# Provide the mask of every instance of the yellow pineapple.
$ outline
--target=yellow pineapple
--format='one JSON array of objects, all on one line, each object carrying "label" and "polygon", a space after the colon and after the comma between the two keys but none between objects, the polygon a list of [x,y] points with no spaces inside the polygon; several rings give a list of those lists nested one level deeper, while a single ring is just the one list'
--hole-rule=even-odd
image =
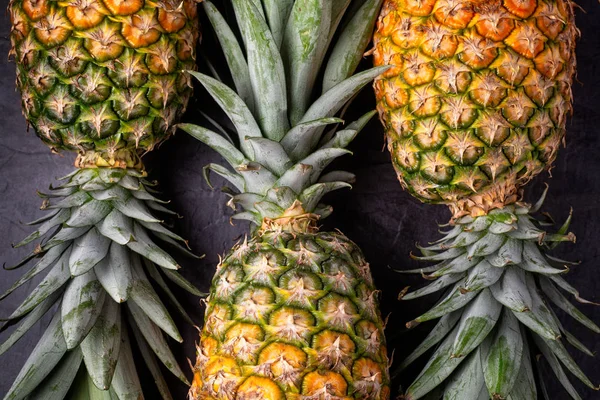
[{"label": "yellow pineapple", "polygon": [[40,227],[16,246],[22,246],[41,238],[40,243],[16,268],[35,258],[35,265],[0,298],[4,298],[38,274],[48,273],[8,319],[21,325],[0,345],[0,354],[5,352],[47,312],[57,306],[52,319],[4,399],[43,399],[84,398],[142,399],[143,395],[130,342],[136,345],[153,377],[162,398],[172,399],[156,358],[183,382],[187,380],[169,348],[163,332],[181,343],[182,339],[170,315],[152,286],[151,281],[167,296],[188,322],[192,323],[167,284],[165,278],[195,294],[201,294],[176,271],[180,267],[174,259],[153,241],[157,238],[188,251],[176,242],[184,240],[164,227],[153,211],[169,212],[153,194],[152,183],[147,180],[141,157],[169,136],[174,131],[174,124],[184,111],[192,91],[189,77],[180,71],[194,68],[198,28],[196,4],[190,0],[12,0],[9,8],[12,24],[11,39],[24,115],[39,137],[55,152],[65,150],[77,152],[76,170],[42,196],[48,215],[33,222]]},{"label": "yellow pineapple", "polygon": [[573,3],[569,0],[385,0],[375,36],[375,64],[391,67],[374,82],[378,105],[393,163],[402,186],[422,202],[448,204],[453,215],[447,236],[422,250],[423,256],[417,258],[438,263],[417,271],[435,282],[402,297],[408,300],[443,290],[445,294],[432,309],[407,324],[408,328],[439,317],[439,322],[425,340],[399,367],[404,368],[429,349],[436,348],[427,365],[407,390],[405,399],[414,400],[425,397],[451,399],[536,399],[544,382],[534,379],[532,363],[541,352],[572,399],[580,398],[563,371],[564,367],[591,388],[596,389],[566,350],[563,339],[588,355],[593,353],[563,328],[550,303],[567,312],[585,326],[600,334],[600,328],[575,308],[558,288],[585,302],[562,277],[567,263],[547,254],[560,241],[575,241],[568,229],[570,218],[555,235],[546,232],[532,215],[540,209],[542,201],[533,206],[520,202],[521,187],[542,171],[550,168],[565,134],[566,118],[571,109],[571,85],[575,69],[575,42],[578,32],[574,24]]},{"label": "yellow pineapple", "polygon": [[[339,232],[320,232],[317,224],[332,211],[320,201],[327,192],[349,186],[353,174],[340,171],[323,174],[323,170],[332,160],[348,152],[345,148],[376,112],[369,112],[357,121],[326,133],[326,126],[344,122],[334,117],[351,98],[385,68],[374,69],[353,75],[370,39],[380,1],[355,2],[358,7],[351,7],[349,1],[301,0],[285,2],[234,0],[232,4],[246,51],[215,7],[209,1],[203,4],[223,46],[236,90],[204,74],[194,74],[234,123],[239,141],[237,146],[221,135],[199,126],[183,124],[181,128],[219,152],[232,168],[211,164],[205,168],[227,179],[240,192],[232,196],[230,206],[242,208],[232,218],[249,220],[252,224],[252,235],[235,246],[219,263],[206,304],[205,324],[200,335],[190,399],[388,399],[390,388],[387,353],[383,333],[384,324],[377,308],[377,296],[368,265],[359,247]],[[323,95],[314,92],[322,85]],[[317,79],[324,68],[323,81]]]}]

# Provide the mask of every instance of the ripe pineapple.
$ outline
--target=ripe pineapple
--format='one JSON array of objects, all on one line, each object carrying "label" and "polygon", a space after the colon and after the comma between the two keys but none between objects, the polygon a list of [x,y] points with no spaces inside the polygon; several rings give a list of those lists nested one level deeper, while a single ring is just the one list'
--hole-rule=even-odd
[{"label": "ripe pineapple", "polygon": [[186,378],[174,359],[161,330],[179,342],[183,339],[150,282],[149,275],[191,324],[189,318],[165,282],[165,277],[194,294],[201,294],[176,272],[179,267],[173,258],[153,242],[153,236],[186,250],[176,242],[184,240],[162,226],[153,211],[169,212],[153,194],[152,183],[147,181],[140,157],[171,134],[176,120],[184,111],[192,90],[189,77],[180,70],[194,68],[198,27],[195,2],[188,0],[144,1],[100,0],[14,0],[10,2],[12,52],[17,64],[17,85],[22,94],[23,113],[40,138],[54,151],[68,150],[77,151],[76,170],[45,195],[42,208],[49,211],[48,215],[31,224],[41,224],[38,230],[16,245],[21,246],[42,238],[41,243],[16,268],[35,258],[37,263],[0,298],[4,298],[36,275],[48,270],[47,275],[10,317],[10,323],[22,323],[0,347],[1,355],[53,306],[58,306],[56,314],[7,394],[5,399],[41,398],[45,399],[82,398],[84,391],[91,397],[144,398],[129,343],[134,339],[164,399],[171,398],[155,356],[185,383]]},{"label": "ripe pineapple", "polygon": [[400,365],[403,369],[431,347],[438,346],[422,372],[407,390],[405,399],[417,400],[436,388],[444,399],[538,399],[532,363],[540,352],[572,398],[580,398],[562,370],[564,366],[591,388],[595,388],[566,351],[562,338],[580,350],[591,355],[586,347],[562,327],[549,301],[592,330],[600,333],[600,328],[576,309],[559,289],[573,295],[579,302],[587,302],[561,277],[566,263],[546,253],[561,241],[574,241],[574,235],[567,233],[570,217],[557,234],[547,234],[532,214],[540,209],[543,199],[533,207],[519,201],[520,189],[534,176],[551,166],[565,134],[566,115],[571,111],[571,84],[575,68],[574,46],[578,31],[574,24],[573,3],[568,0],[480,1],[450,0],[385,0],[375,36],[375,64],[392,66],[374,82],[379,113],[386,130],[387,143],[401,184],[422,202],[447,204],[453,214],[452,227],[442,239],[423,249],[420,259],[439,262],[417,271],[435,282],[402,298],[407,300],[444,290],[442,300],[429,311],[406,325],[410,327],[439,317],[439,322],[422,344]]},{"label": "ripe pineapple", "polygon": [[[207,303],[205,322],[198,347],[190,399],[385,399],[389,396],[388,361],[383,333],[384,324],[377,308],[377,297],[368,266],[359,248],[340,232],[319,232],[318,221],[331,213],[331,208],[320,203],[322,196],[333,190],[348,187],[354,176],[348,172],[336,171],[323,175],[324,168],[334,159],[348,152],[345,148],[376,112],[371,112],[340,130],[325,133],[325,126],[344,122],[334,116],[360,89],[386,68],[379,68],[352,75],[369,41],[381,0],[357,1],[354,14],[348,13],[349,1],[303,0],[280,2],[254,2],[233,0],[232,4],[247,52],[243,53],[237,39],[217,9],[207,0],[203,5],[221,41],[237,91],[204,74],[193,74],[228,115],[237,130],[239,145],[216,133],[198,126],[183,124],[181,128],[220,153],[233,169],[210,163],[206,168],[229,181],[240,193],[232,196],[230,205],[243,208],[232,218],[249,220],[254,225],[251,237],[236,245],[218,265]],[[331,54],[325,66],[322,96],[313,102],[317,75],[331,46]],[[347,27],[336,35],[338,25],[345,15]]]}]

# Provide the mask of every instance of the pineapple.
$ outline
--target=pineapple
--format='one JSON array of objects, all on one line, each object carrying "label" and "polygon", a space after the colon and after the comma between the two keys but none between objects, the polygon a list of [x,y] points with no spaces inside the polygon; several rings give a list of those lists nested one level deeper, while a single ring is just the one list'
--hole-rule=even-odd
[{"label": "pineapple", "polygon": [[[201,332],[189,399],[389,399],[388,361],[383,332],[384,325],[377,307],[377,296],[367,263],[359,247],[339,232],[319,232],[318,221],[332,212],[320,199],[328,192],[349,186],[354,176],[348,172],[334,171],[323,175],[324,168],[334,159],[350,151],[344,149],[374,115],[375,110],[340,130],[333,129],[325,134],[325,126],[344,122],[334,116],[360,89],[386,68],[377,68],[353,75],[370,38],[381,0],[358,1],[352,9],[349,1],[301,0],[284,2],[233,0],[232,4],[245,47],[246,53],[219,11],[208,1],[202,3],[221,42],[236,87],[235,91],[219,81],[203,74],[193,74],[227,114],[236,128],[239,143],[200,126],[183,123],[180,127],[221,154],[232,169],[210,163],[205,169],[226,179],[239,193],[231,196],[230,206],[242,209],[231,218],[249,220],[253,227],[251,235],[236,245],[219,263],[206,304],[205,324]],[[321,96],[313,100],[322,64],[324,71]],[[337,27],[345,16],[345,30]]]},{"label": "pineapple", "polygon": [[385,0],[375,35],[374,64],[392,66],[375,81],[375,92],[393,163],[402,186],[422,202],[448,205],[452,213],[451,227],[442,239],[422,249],[421,260],[436,261],[435,265],[414,271],[435,282],[402,297],[405,301],[443,290],[442,298],[432,309],[407,324],[409,328],[426,321],[440,319],[427,338],[399,367],[404,368],[429,349],[437,347],[423,370],[406,392],[405,399],[418,400],[431,392],[432,398],[457,399],[537,399],[539,389],[546,393],[542,380],[537,385],[533,374],[535,355],[541,354],[571,397],[580,398],[565,374],[563,366],[591,388],[596,389],[565,349],[565,341],[587,354],[593,354],[569,332],[565,331],[550,304],[555,305],[598,334],[600,328],[575,308],[563,293],[571,294],[580,302],[587,303],[563,277],[568,263],[547,253],[561,241],[575,241],[568,229],[570,219],[554,234],[543,231],[544,222],[534,218],[546,194],[534,207],[520,201],[521,188],[538,173],[551,167],[565,134],[566,115],[571,111],[571,85],[575,67],[574,47],[577,34],[571,0],[476,1],[454,0]]},{"label": "pineapple", "polygon": [[42,196],[46,216],[32,223],[40,225],[39,229],[15,246],[22,246],[42,238],[32,253],[15,267],[20,267],[35,259],[35,265],[0,298],[5,297],[37,275],[47,271],[46,276],[9,318],[10,324],[22,323],[0,346],[0,354],[7,350],[50,309],[56,309],[51,322],[4,399],[40,398],[44,399],[83,398],[84,391],[91,397],[144,398],[130,344],[135,342],[164,399],[171,398],[156,357],[183,382],[187,380],[170,350],[161,330],[178,342],[182,339],[170,315],[154,290],[150,278],[159,286],[188,322],[192,323],[166,282],[165,278],[197,295],[201,294],[176,271],[180,267],[172,257],[154,243],[153,236],[188,252],[180,243],[182,239],[161,225],[154,212],[169,212],[155,196],[154,183],[148,181],[140,157],[172,134],[176,120],[184,111],[192,91],[189,77],[180,70],[194,68],[198,27],[195,2],[188,0],[169,0],[153,2],[141,0],[14,0],[10,3],[12,52],[17,64],[17,85],[21,92],[24,115],[39,137],[55,152],[63,150],[78,152],[75,171]]}]

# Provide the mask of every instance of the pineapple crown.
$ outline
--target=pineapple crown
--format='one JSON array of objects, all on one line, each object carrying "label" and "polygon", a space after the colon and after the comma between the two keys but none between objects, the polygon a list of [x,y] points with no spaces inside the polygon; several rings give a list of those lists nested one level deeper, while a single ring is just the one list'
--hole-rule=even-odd
[{"label": "pineapple crown", "polygon": [[[327,127],[345,122],[335,116],[363,87],[388,67],[375,68],[353,75],[369,42],[381,0],[357,1],[353,6],[351,0],[261,0],[231,0],[242,39],[241,43],[214,5],[206,0],[203,6],[217,34],[233,79],[235,91],[218,80],[198,72],[190,72],[204,87],[229,117],[237,132],[237,144],[233,139],[197,125],[183,124],[178,126],[221,154],[233,170],[212,163],[205,167],[206,179],[211,171],[225,178],[240,194],[232,194],[231,206],[241,205],[242,210],[231,218],[249,220],[258,226],[283,219],[287,225],[296,217],[313,219],[325,217],[331,213],[331,207],[321,204],[321,198],[328,192],[349,186],[355,175],[344,171],[333,171],[323,175],[324,170],[335,158],[351,152],[345,149],[376,112],[370,112],[339,130],[335,127],[326,132]],[[322,94],[311,104],[322,66]]]}]

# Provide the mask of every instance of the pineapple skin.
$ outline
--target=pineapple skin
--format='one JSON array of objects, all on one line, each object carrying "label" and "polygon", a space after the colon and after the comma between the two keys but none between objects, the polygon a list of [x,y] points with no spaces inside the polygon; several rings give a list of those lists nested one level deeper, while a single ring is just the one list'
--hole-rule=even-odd
[{"label": "pineapple skin", "polygon": [[393,65],[374,83],[380,117],[385,127],[388,146],[400,183],[422,202],[449,204],[455,218],[467,215],[475,217],[518,200],[518,189],[543,170],[550,167],[564,138],[567,113],[571,112],[571,84],[576,65],[574,50],[578,32],[574,23],[573,4],[568,0],[530,0],[520,1],[508,0],[487,2],[455,0],[386,0],[380,15],[375,36],[374,61],[376,65]]},{"label": "pineapple skin", "polygon": [[190,399],[389,399],[388,361],[383,331],[384,325],[377,306],[377,292],[374,287],[368,265],[358,247],[341,233],[293,233],[270,229],[235,246],[218,266],[207,302],[205,321],[198,348]]},{"label": "pineapple skin", "polygon": [[11,52],[17,63],[17,87],[21,90],[23,113],[38,135],[53,151],[67,150],[79,152],[76,167],[142,167],[138,157],[167,138],[173,131],[173,123],[183,114],[192,91],[189,76],[180,72],[186,69],[195,69],[195,47],[199,37],[196,4],[190,0],[131,1],[115,0],[12,0],[9,7],[12,25],[11,39],[13,47]]}]

